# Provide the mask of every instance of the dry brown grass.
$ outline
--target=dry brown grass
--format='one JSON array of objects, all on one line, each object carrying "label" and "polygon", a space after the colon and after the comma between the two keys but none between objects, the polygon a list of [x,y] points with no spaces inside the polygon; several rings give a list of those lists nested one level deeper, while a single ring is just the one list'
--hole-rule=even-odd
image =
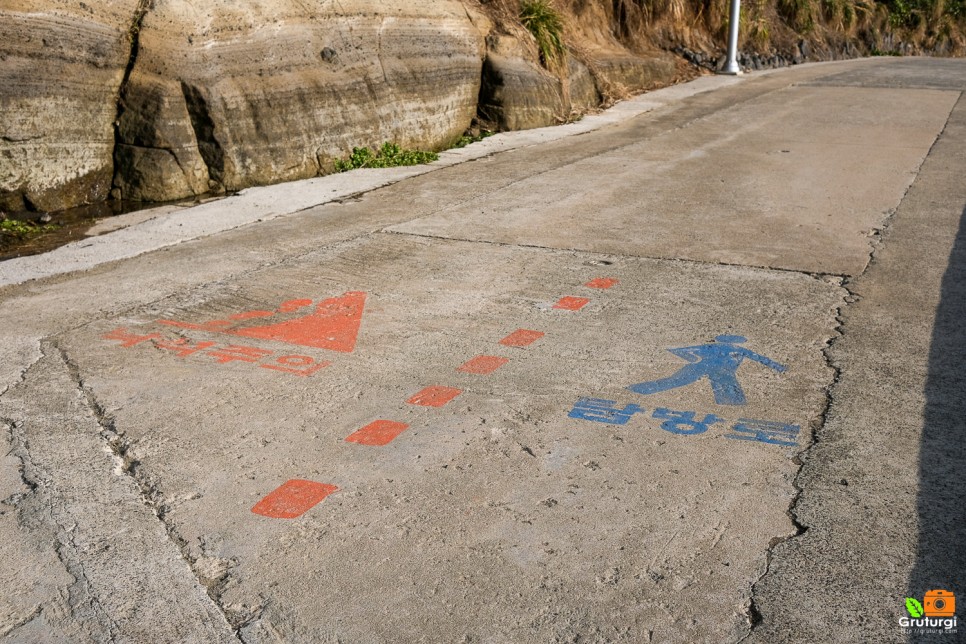
[{"label": "dry brown grass", "polygon": [[[910,0],[929,7],[927,11],[918,9],[914,26],[897,25],[889,3],[908,0],[744,0],[741,30],[741,49],[762,54],[794,55],[800,40],[807,40],[818,58],[840,51],[850,42],[859,52],[870,54],[886,48],[884,35],[891,32],[893,41],[911,43],[920,50],[961,55],[966,54],[966,16],[955,17],[950,15],[965,0]],[[658,48],[669,49],[679,46],[710,53],[723,51],[728,22],[729,0],[553,0],[565,19],[564,42],[570,52],[594,70],[595,52],[625,50],[644,56]],[[519,17],[520,0],[463,0],[483,7],[505,30],[512,30]],[[607,96],[622,97],[621,87],[607,88]]]}]

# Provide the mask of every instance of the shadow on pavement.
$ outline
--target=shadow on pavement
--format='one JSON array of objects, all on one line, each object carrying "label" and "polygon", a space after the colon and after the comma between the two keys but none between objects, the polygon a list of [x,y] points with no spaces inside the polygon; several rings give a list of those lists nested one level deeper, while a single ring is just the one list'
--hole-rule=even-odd
[{"label": "shadow on pavement", "polygon": [[[909,583],[909,596],[922,600],[926,592],[937,589],[950,591],[958,595],[959,637],[966,631],[966,210],[964,210],[955,242],[943,280],[931,344],[926,389],[926,405],[920,455],[920,478],[917,504],[919,524],[918,555]],[[925,641],[921,635],[911,635],[909,642],[938,641],[965,641],[955,635],[939,635]]]}]

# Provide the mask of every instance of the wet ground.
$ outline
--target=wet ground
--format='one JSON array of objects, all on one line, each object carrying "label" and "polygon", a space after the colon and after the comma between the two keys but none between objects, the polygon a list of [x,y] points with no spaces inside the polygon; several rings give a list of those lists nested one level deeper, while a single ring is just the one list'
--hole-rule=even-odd
[{"label": "wet ground", "polygon": [[36,228],[28,234],[22,235],[4,232],[0,232],[0,261],[48,252],[64,245],[89,236],[90,232],[97,224],[118,216],[148,210],[167,205],[190,206],[194,202],[177,202],[170,204],[163,204],[110,200],[105,202],[70,209],[53,213],[42,213],[26,212],[8,215],[10,219],[28,222]]}]

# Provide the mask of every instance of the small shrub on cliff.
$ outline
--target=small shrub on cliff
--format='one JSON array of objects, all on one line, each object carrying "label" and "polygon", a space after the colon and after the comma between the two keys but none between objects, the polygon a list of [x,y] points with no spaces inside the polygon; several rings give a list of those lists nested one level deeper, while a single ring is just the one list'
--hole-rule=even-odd
[{"label": "small shrub on cliff", "polygon": [[562,16],[554,7],[549,0],[524,0],[521,5],[520,20],[535,38],[543,64],[548,68],[561,62],[565,53],[565,47],[562,40],[563,24]]},{"label": "small shrub on cliff", "polygon": [[779,12],[786,20],[791,27],[801,34],[808,34],[813,30],[815,23],[815,14],[818,7],[818,3],[814,3],[810,0],[778,0],[777,4],[777,8]]},{"label": "small shrub on cliff", "polygon": [[380,168],[415,165],[433,162],[438,159],[438,153],[404,149],[396,144],[386,141],[378,150],[367,148],[354,147],[350,156],[341,160],[336,160],[335,165],[336,172],[343,172],[354,169],[363,168]]}]

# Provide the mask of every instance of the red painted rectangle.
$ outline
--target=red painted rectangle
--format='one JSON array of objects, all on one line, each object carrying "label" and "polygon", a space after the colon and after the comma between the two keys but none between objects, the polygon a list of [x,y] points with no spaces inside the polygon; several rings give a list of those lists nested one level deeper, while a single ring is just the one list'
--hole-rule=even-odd
[{"label": "red painted rectangle", "polygon": [[517,347],[525,347],[540,339],[545,335],[543,332],[524,329],[519,329],[500,341],[500,344]]},{"label": "red painted rectangle", "polygon": [[600,289],[607,289],[611,288],[619,283],[619,280],[615,278],[597,278],[585,284],[586,287]]},{"label": "red painted rectangle", "polygon": [[288,481],[266,496],[250,510],[254,513],[271,518],[288,519],[297,518],[339,489],[337,486],[305,480],[294,479]]},{"label": "red painted rectangle", "polygon": [[565,296],[560,299],[552,308],[557,309],[575,311],[579,310],[590,302],[588,298]]},{"label": "red painted rectangle", "polygon": [[458,371],[482,375],[490,374],[509,362],[509,359],[495,356],[479,355],[468,361],[458,368]]},{"label": "red painted rectangle", "polygon": [[376,446],[383,446],[391,442],[404,431],[408,428],[408,424],[387,420],[376,420],[355,432],[346,438],[345,441],[363,445]]},{"label": "red painted rectangle", "polygon": [[407,401],[410,404],[432,407],[442,407],[454,399],[463,392],[456,388],[441,386],[431,386],[422,390]]}]

